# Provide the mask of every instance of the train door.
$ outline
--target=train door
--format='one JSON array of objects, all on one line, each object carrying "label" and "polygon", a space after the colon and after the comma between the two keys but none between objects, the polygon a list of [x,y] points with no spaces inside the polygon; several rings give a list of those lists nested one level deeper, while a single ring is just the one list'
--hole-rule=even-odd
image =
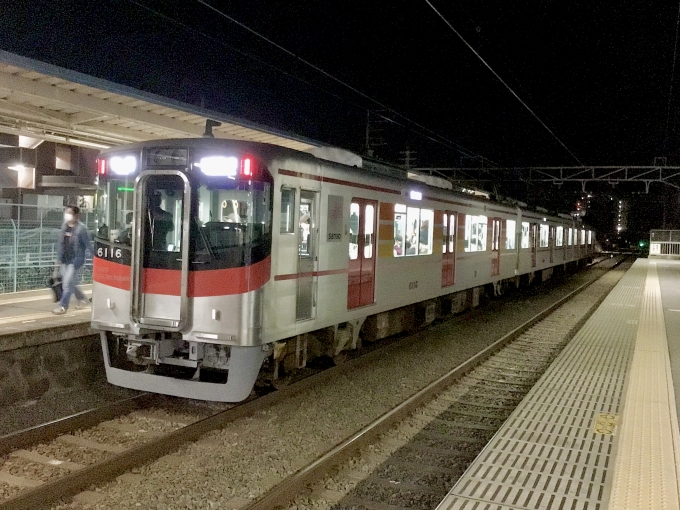
[{"label": "train door", "polygon": [[317,214],[318,192],[305,190],[300,190],[298,241],[298,269],[296,307],[296,321],[314,319],[316,310],[316,291],[318,255],[318,227]]},{"label": "train door", "polygon": [[549,236],[550,258],[550,263],[552,264],[554,260],[554,256],[555,236],[555,227],[550,225],[549,230]]},{"label": "train door", "polygon": [[375,234],[378,202],[359,198],[353,198],[350,205],[350,212],[349,227],[350,233],[349,256],[348,287],[348,310],[374,303],[375,270],[376,248],[375,244],[376,238]]},{"label": "train door", "polygon": [[190,215],[190,199],[191,191],[189,181],[183,173],[175,171],[156,171],[152,173],[142,173],[136,181],[133,217],[132,253],[131,316],[136,323],[154,329],[169,331],[177,331],[185,325],[188,317],[188,296],[189,238],[188,219]]},{"label": "train door", "polygon": [[537,251],[538,238],[537,233],[537,223],[531,223],[529,232],[530,236],[529,242],[530,240],[531,258],[531,268],[536,267]]},{"label": "train door", "polygon": [[452,286],[455,282],[455,263],[456,233],[456,222],[457,212],[444,211],[443,218],[443,242],[442,265],[442,279],[441,283],[442,287]]},{"label": "train door", "polygon": [[492,227],[491,238],[492,260],[491,275],[495,276],[500,274],[501,241],[501,218],[492,218],[491,221]]}]

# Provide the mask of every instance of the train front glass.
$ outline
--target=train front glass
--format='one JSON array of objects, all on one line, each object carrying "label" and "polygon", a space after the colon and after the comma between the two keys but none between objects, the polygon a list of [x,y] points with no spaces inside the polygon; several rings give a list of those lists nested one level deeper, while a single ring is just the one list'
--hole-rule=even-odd
[{"label": "train front glass", "polygon": [[[98,256],[103,256],[107,247],[122,255],[117,262],[129,263],[133,238],[144,267],[162,269],[181,270],[183,258],[188,257],[191,263],[189,270],[227,269],[245,266],[261,261],[271,253],[271,174],[253,158],[222,155],[213,151],[205,154],[167,149],[168,154],[185,154],[181,165],[173,165],[170,157],[160,157],[161,149],[145,149],[141,155],[143,166],[139,164],[140,154],[104,155],[99,164],[99,177],[95,204],[97,223]],[[189,231],[188,246],[184,246],[184,229]],[[136,221],[141,228],[135,228]]]}]

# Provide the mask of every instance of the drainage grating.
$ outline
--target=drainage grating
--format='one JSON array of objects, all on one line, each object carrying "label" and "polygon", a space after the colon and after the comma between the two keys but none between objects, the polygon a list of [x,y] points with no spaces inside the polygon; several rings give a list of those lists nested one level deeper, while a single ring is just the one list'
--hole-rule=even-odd
[{"label": "drainage grating", "polygon": [[442,502],[437,510],[492,510],[543,509],[596,510],[602,508],[607,473],[612,467],[612,451],[626,375],[633,353],[648,265],[636,262],[555,361]]}]

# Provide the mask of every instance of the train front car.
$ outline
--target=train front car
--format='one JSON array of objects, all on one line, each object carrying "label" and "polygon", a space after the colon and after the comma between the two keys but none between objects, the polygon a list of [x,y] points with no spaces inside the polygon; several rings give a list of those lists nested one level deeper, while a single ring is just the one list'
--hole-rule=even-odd
[{"label": "train front car", "polygon": [[98,161],[97,216],[98,220],[93,273],[93,327],[100,331],[108,382],[129,388],[203,400],[234,402],[244,400],[250,393],[268,348],[262,344],[262,291],[270,277],[271,260],[272,177],[261,160],[245,144],[209,139],[151,142],[104,151]]}]

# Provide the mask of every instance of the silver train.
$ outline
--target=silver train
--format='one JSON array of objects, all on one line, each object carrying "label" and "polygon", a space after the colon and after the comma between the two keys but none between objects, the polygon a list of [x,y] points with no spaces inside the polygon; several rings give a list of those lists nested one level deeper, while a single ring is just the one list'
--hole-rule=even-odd
[{"label": "silver train", "polygon": [[103,151],[98,162],[96,210],[98,220],[93,275],[92,327],[100,331],[108,382],[124,387],[196,399],[237,402],[249,397],[265,358],[275,377],[280,368],[302,367],[315,356],[336,356],[365,342],[425,325],[440,317],[476,305],[484,288],[500,293],[507,286],[550,277],[554,270],[581,263],[592,256],[595,245],[594,233],[568,216],[549,216],[413,180],[406,172],[365,162],[357,156],[337,150],[319,150],[315,155],[263,144],[205,138],[152,141]]}]

